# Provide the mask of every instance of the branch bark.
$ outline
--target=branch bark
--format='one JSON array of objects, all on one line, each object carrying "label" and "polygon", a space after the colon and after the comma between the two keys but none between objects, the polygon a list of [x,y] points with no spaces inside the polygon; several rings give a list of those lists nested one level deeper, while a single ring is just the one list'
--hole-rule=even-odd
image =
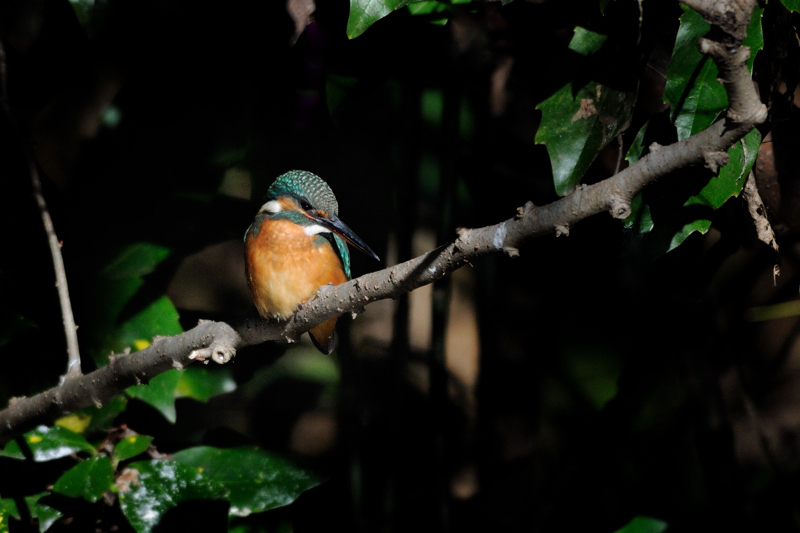
[{"label": "branch bark", "polygon": [[[44,197],[36,161],[30,149],[26,148],[25,152],[34,198],[37,204],[45,231],[53,263],[56,280],[56,284],[62,315],[66,339],[68,359],[66,377],[75,377],[82,375],[77,331],[69,295],[66,272],[61,251],[61,244],[55,232],[54,226]],[[8,99],[7,82],[7,64],[4,46],[0,40],[0,105],[17,135],[21,138],[20,131],[14,119]]]},{"label": "branch bark", "polygon": [[[729,97],[730,106],[726,117],[694,136],[669,146],[651,146],[649,154],[627,169],[599,183],[583,187],[553,203],[538,207],[529,202],[513,217],[492,226],[461,230],[454,241],[428,253],[392,267],[365,275],[341,285],[321,287],[314,299],[284,323],[268,322],[254,316],[235,324],[204,321],[188,332],[169,338],[156,338],[151,346],[139,352],[114,356],[108,365],[88,375],[67,380],[62,384],[31,398],[14,399],[0,414],[0,444],[39,424],[52,422],[58,416],[92,404],[101,404],[131,385],[144,382],[171,368],[181,368],[197,360],[227,362],[239,348],[277,339],[296,340],[304,331],[334,316],[348,312],[358,313],[367,305],[378,300],[393,298],[440,279],[476,258],[500,251],[515,257],[521,244],[531,238],[555,232],[568,235],[569,227],[590,216],[606,211],[616,218],[626,218],[630,212],[630,200],[647,185],[684,167],[719,160],[715,155],[725,151],[766,118],[766,108],[758,99],[745,62],[748,51],[740,46],[744,32],[733,25],[724,44],[705,39],[700,42],[701,50],[711,55],[717,64]],[[729,4],[737,9],[746,4],[747,10],[734,17],[745,29],[756,1],[737,0]],[[709,4],[705,2],[687,0],[686,5]],[[726,2],[710,2],[712,9]]]}]

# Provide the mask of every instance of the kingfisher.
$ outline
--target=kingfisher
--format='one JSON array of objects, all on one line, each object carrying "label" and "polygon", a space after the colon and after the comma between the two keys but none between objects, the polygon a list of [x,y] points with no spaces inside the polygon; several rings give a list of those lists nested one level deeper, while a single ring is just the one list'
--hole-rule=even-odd
[{"label": "kingfisher", "polygon": [[[378,255],[338,218],[338,202],[329,185],[317,175],[307,171],[293,170],[278,177],[268,189],[265,200],[245,234],[245,261],[248,286],[256,308],[262,317],[282,321],[291,317],[301,305],[313,297],[320,287],[327,284],[337,285],[351,279],[350,260],[347,242],[355,248],[379,261]],[[334,348],[337,316],[312,328],[309,333],[313,343],[323,353],[330,354]]]}]

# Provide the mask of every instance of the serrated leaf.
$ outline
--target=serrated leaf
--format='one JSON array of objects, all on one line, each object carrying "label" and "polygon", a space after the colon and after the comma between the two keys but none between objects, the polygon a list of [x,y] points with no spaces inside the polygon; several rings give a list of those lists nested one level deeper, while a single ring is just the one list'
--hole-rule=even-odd
[{"label": "serrated leaf", "polygon": [[47,493],[41,493],[39,494],[25,497],[25,501],[28,507],[31,517],[37,519],[40,533],[47,531],[63,513],[47,505],[39,503],[40,499],[49,494]]},{"label": "serrated leaf", "polygon": [[321,480],[309,471],[298,468],[282,457],[269,453],[257,447],[244,447],[225,449],[202,446],[177,452],[174,456],[175,460],[201,470],[205,476],[230,489],[231,515],[243,516],[290,504],[303,492],[319,484]]},{"label": "serrated leaf", "polygon": [[350,10],[347,25],[347,35],[350,40],[357,37],[373,24],[393,11],[414,2],[414,0],[350,0]]},{"label": "serrated leaf", "polygon": [[232,370],[228,367],[224,367],[216,366],[212,368],[196,365],[188,367],[182,372],[176,391],[178,397],[186,397],[195,399],[202,402],[206,402],[212,397],[236,390],[236,382],[233,376]]},{"label": "serrated leaf", "polygon": [[169,422],[174,423],[176,419],[175,401],[177,386],[181,378],[182,371],[175,369],[163,373],[151,379],[148,384],[136,385],[125,390],[129,395],[149,404],[160,412]]},{"label": "serrated leaf", "polygon": [[96,456],[81,462],[64,473],[56,482],[53,487],[53,491],[75,498],[82,498],[90,502],[95,502],[100,499],[105,492],[111,489],[113,482],[114,470],[110,460],[107,456]]},{"label": "serrated leaf", "polygon": [[133,528],[140,533],[149,533],[159,522],[162,516],[170,509],[185,501],[200,499],[210,500],[227,499],[228,490],[207,478],[197,469],[173,460],[159,460],[157,461],[143,461],[132,463],[117,479],[120,507]]},{"label": "serrated leaf", "polygon": [[131,435],[124,438],[116,444],[113,454],[115,461],[122,461],[136,456],[146,451],[149,447],[154,437],[143,435]]},{"label": "serrated leaf", "polygon": [[638,516],[633,518],[630,522],[615,532],[616,533],[662,533],[667,529],[668,525],[666,522],[648,517]]},{"label": "serrated leaf", "polygon": [[[709,31],[710,27],[696,11],[682,5],[684,12],[680,19],[680,25],[671,61],[666,72],[665,102],[671,105],[671,118],[677,130],[679,141],[684,139],[707,128],[728,105],[727,95],[723,87],[718,81],[718,69],[711,58],[699,52],[697,41]],[[746,61],[751,72],[757,51],[763,49],[763,35],[761,25],[762,8],[755,7],[743,45],[750,47],[750,58]]]},{"label": "serrated leaf", "polygon": [[632,91],[620,91],[595,82],[591,82],[584,86],[573,96],[572,84],[568,84],[536,107],[542,111],[542,119],[535,141],[546,146],[550,158],[556,192],[562,196],[574,190],[602,148],[610,142],[628,126],[636,94]]},{"label": "serrated leaf", "polygon": [[[82,451],[94,454],[96,449],[79,434],[59,426],[41,426],[27,433],[23,437],[32,454],[34,462],[43,462],[57,459]],[[24,459],[25,457],[17,442],[11,441],[0,451],[0,455],[17,459]]]}]

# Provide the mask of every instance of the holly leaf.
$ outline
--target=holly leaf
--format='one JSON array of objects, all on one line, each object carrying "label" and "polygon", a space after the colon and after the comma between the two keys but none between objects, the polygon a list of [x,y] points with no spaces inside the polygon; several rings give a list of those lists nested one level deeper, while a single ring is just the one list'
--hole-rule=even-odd
[{"label": "holly leaf", "polygon": [[236,390],[236,383],[233,377],[232,370],[228,367],[224,367],[216,366],[211,369],[205,366],[194,365],[187,368],[182,372],[176,390],[178,397],[186,397],[195,399],[202,402],[207,402],[211,397]]},{"label": "holly leaf", "polygon": [[[94,454],[96,449],[82,436],[61,426],[41,426],[23,435],[24,440],[32,455],[34,461],[43,462],[58,459],[82,451]],[[25,459],[25,455],[16,440],[10,442],[0,451],[0,455],[17,459]]]},{"label": "holly leaf", "polygon": [[114,470],[110,460],[107,456],[96,456],[81,462],[64,473],[56,482],[53,487],[53,491],[75,498],[82,498],[90,502],[95,502],[100,499],[105,492],[111,489],[113,482]]},{"label": "holly leaf", "polygon": [[130,435],[117,443],[113,452],[115,463],[134,457],[146,451],[152,442],[153,437],[144,435]]},{"label": "holly leaf", "polygon": [[39,502],[40,499],[48,495],[45,491],[44,493],[28,496],[24,498],[29,510],[31,518],[37,519],[40,533],[47,531],[63,513],[49,506]]},{"label": "holly leaf", "polygon": [[590,82],[581,88],[573,95],[573,87],[569,83],[536,107],[542,111],[542,120],[534,142],[546,145],[550,159],[556,192],[562,196],[574,190],[602,148],[614,139],[627,128],[635,99],[635,93],[631,91],[620,91],[595,82]]},{"label": "holly leaf", "polygon": [[182,502],[190,500],[212,500],[227,499],[228,490],[216,482],[210,480],[199,470],[173,460],[137,461],[130,464],[117,479],[120,507],[131,525],[138,533],[150,533],[166,512]]},{"label": "holly leaf", "polygon": [[321,479],[307,470],[296,467],[284,458],[267,452],[257,447],[242,447],[225,449],[204,446],[187,449],[173,455],[175,460],[199,470],[210,479],[226,487],[230,491],[231,515],[243,516],[290,504],[303,492],[319,484]]}]

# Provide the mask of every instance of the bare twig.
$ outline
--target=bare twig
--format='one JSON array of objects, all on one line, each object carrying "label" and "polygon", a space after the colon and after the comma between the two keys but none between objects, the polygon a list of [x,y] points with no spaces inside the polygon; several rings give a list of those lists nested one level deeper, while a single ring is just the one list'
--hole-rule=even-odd
[{"label": "bare twig", "polygon": [[[529,203],[519,209],[516,216],[495,225],[473,229],[460,229],[458,239],[433,251],[390,268],[368,274],[338,286],[325,286],[289,320],[279,324],[254,317],[233,325],[216,322],[203,322],[190,331],[174,337],[155,339],[151,346],[134,354],[114,356],[107,366],[83,377],[66,382],[34,397],[14,400],[0,415],[0,444],[38,424],[52,422],[56,417],[94,403],[99,404],[133,384],[144,382],[171,368],[180,368],[194,361],[212,359],[220,364],[231,360],[238,348],[278,339],[295,340],[305,331],[330,318],[348,312],[358,312],[374,301],[396,297],[441,278],[480,256],[502,252],[514,257],[522,243],[530,238],[568,229],[589,216],[606,211],[618,218],[628,217],[632,197],[653,181],[688,166],[703,164],[708,154],[725,151],[766,118],[766,109],[757,98],[745,61],[746,53],[728,43],[728,53],[717,54],[713,43],[707,41],[702,47],[712,55],[721,72],[725,72],[725,85],[731,106],[726,118],[690,138],[668,146],[651,146],[650,153],[616,175],[593,185],[581,187],[566,197],[540,208]],[[745,0],[735,0],[738,7]],[[741,20],[747,21],[750,17],[742,15]],[[749,3],[751,12],[755,1]]]},{"label": "bare twig", "polygon": [[[74,320],[69,294],[65,268],[61,252],[61,244],[56,234],[43,193],[37,166],[35,159],[30,149],[25,149],[25,155],[27,160],[33,192],[42,220],[51,254],[56,278],[56,283],[62,314],[66,339],[68,358],[66,377],[81,376],[81,365],[77,334],[77,327]],[[14,120],[8,99],[7,82],[7,65],[5,49],[0,41],[0,104],[17,134],[19,135],[19,129]]]},{"label": "bare twig", "polygon": [[[773,249],[777,254],[779,247],[774,232],[767,216],[766,209],[757,188],[754,174],[751,170],[742,193],[742,195],[747,204],[749,212],[755,224],[758,239]],[[773,267],[773,285],[777,284],[777,277],[780,273],[779,265],[776,263]]]}]

